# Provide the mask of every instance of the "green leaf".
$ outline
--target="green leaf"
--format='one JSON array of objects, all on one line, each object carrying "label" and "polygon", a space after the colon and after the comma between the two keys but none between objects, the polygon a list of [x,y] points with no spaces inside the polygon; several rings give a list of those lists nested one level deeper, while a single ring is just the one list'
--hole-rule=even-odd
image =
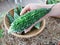
[{"label": "green leaf", "polygon": [[40,22],[36,24],[35,27],[35,28],[40,29],[41,24],[40,23]]},{"label": "green leaf", "polygon": [[4,30],[0,29],[0,38],[4,37],[3,36],[3,31]]}]

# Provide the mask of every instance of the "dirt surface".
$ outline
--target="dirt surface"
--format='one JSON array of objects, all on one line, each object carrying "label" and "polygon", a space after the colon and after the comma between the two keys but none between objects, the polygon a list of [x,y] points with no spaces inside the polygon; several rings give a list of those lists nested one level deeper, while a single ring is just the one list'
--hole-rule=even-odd
[{"label": "dirt surface", "polygon": [[47,45],[51,44],[49,45],[56,44],[57,45],[57,43],[60,39],[60,19],[54,18],[48,17],[50,18],[46,18],[46,26],[43,32],[35,37],[27,39],[24,39],[13,36],[8,34],[6,30],[4,32],[4,36],[2,40],[3,44],[1,45]]}]

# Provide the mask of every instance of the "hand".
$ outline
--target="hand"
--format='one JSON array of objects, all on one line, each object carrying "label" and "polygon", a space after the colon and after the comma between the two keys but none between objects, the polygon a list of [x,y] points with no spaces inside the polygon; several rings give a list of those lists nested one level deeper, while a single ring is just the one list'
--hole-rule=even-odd
[{"label": "hand", "polygon": [[32,3],[27,5],[22,9],[22,10],[20,14],[21,15],[31,10],[37,9],[40,8],[50,8],[52,5],[40,4],[38,4],[34,3],[36,4]]},{"label": "hand", "polygon": [[60,18],[60,3],[59,3],[55,5],[54,5],[52,9],[48,14],[49,16],[58,17]]},{"label": "hand", "polygon": [[45,16],[51,16],[56,17],[60,17],[60,3],[59,3],[55,5],[56,6],[50,5],[40,4],[35,4],[33,3],[29,4],[26,6],[25,5],[25,9],[24,7],[20,14],[21,15],[31,10],[33,10],[39,8],[51,8],[53,6],[52,11],[51,9],[50,13],[49,13]]}]

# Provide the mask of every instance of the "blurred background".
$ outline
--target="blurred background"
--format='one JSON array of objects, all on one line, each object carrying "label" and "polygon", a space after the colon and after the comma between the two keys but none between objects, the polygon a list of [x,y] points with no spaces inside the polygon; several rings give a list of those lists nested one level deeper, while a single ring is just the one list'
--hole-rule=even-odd
[{"label": "blurred background", "polygon": [[0,13],[6,11],[7,11],[12,8],[14,8],[14,6],[18,4],[18,3],[22,5],[23,6],[24,6],[30,3],[45,3],[47,1],[45,0],[36,0],[38,1],[34,0],[0,0]]}]

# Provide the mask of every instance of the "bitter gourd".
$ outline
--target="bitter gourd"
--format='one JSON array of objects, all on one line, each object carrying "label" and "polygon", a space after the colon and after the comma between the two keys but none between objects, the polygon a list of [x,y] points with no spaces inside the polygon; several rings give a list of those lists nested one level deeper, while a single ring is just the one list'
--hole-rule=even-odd
[{"label": "bitter gourd", "polygon": [[20,15],[21,9],[22,11],[22,7],[19,3],[17,7],[18,8],[14,8],[14,19],[17,19]]},{"label": "bitter gourd", "polygon": [[17,32],[22,32],[26,29],[28,28],[37,21],[48,13],[50,13],[48,12],[52,9],[51,8],[47,9],[48,8],[41,8],[39,9],[33,10],[29,12],[26,13],[15,20],[14,21],[11,25],[8,31],[8,33]]},{"label": "bitter gourd", "polygon": [[16,12],[20,17],[20,13],[22,9],[22,7],[19,3],[17,7],[18,8],[14,8],[14,12]]},{"label": "bitter gourd", "polygon": [[10,25],[14,20],[14,19],[10,13],[8,11],[7,17],[9,20]]},{"label": "bitter gourd", "polygon": [[22,6],[19,4],[18,3],[18,6],[19,16],[22,9]]},{"label": "bitter gourd", "polygon": [[14,20],[18,18],[19,16],[17,8],[15,8],[14,11]]},{"label": "bitter gourd", "polygon": [[18,18],[20,16],[18,14],[14,12],[14,20]]}]

